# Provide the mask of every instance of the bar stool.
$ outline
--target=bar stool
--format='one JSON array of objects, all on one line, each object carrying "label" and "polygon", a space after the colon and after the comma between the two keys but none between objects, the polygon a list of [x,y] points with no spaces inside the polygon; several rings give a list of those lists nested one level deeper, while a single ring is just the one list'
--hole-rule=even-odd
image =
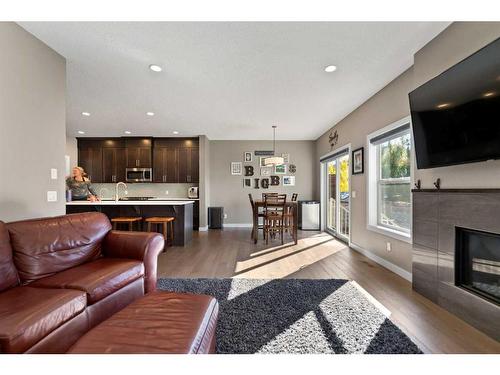
[{"label": "bar stool", "polygon": [[[145,219],[145,221],[147,224],[147,231],[151,233],[151,228],[152,224],[158,226],[162,225],[163,233],[165,240],[165,250],[167,246],[167,239],[169,239],[172,246],[174,237],[173,223],[175,219],[174,217],[150,217]],[[169,227],[167,231],[167,226]]]},{"label": "bar stool", "polygon": [[120,224],[128,224],[128,230],[130,231],[134,231],[133,227],[134,223],[139,223],[141,222],[143,218],[141,217],[117,217],[111,219],[112,225],[113,225],[113,229],[116,230]]}]

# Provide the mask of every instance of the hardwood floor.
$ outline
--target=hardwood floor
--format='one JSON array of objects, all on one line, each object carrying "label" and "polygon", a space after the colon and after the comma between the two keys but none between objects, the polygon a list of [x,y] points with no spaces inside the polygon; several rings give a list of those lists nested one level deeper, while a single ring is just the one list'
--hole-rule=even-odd
[{"label": "hardwood floor", "polygon": [[261,239],[255,246],[250,238],[250,229],[231,229],[220,231],[196,232],[192,241],[187,247],[172,247],[160,255],[158,267],[159,277],[179,278],[229,278],[233,277],[254,278],[336,278],[353,280],[375,299],[391,312],[391,319],[426,353],[500,353],[500,343],[492,339],[412,290],[411,283],[351,249],[345,244],[324,233],[299,231],[299,242],[294,246],[292,242],[281,246],[278,239],[266,246]]}]

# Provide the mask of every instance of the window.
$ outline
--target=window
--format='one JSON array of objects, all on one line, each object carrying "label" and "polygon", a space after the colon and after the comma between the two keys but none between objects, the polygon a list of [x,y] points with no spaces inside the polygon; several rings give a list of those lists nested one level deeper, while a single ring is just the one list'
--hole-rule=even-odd
[{"label": "window", "polygon": [[409,239],[411,228],[411,137],[409,119],[404,119],[369,136],[368,140],[369,154],[369,218],[368,226],[377,231],[388,232],[393,235]]}]

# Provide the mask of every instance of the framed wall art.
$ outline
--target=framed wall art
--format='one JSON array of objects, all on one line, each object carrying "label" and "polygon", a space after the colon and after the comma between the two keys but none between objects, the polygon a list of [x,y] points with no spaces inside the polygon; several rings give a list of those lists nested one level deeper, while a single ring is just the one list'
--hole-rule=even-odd
[{"label": "framed wall art", "polygon": [[263,176],[268,177],[272,175],[273,173],[273,168],[271,167],[261,167],[260,170],[260,175]]},{"label": "framed wall art", "polygon": [[243,181],[243,187],[246,188],[251,188],[252,186],[252,179],[250,178],[244,178]]},{"label": "framed wall art", "polygon": [[295,176],[283,176],[282,183],[283,186],[295,186]]},{"label": "framed wall art", "polygon": [[364,148],[362,147],[352,151],[352,173],[353,175],[358,174],[363,174],[364,172]]},{"label": "framed wall art", "polygon": [[282,165],[275,165],[274,170],[274,174],[280,175],[279,174],[283,175],[287,173],[287,166],[284,164],[280,164]]},{"label": "framed wall art", "polygon": [[242,163],[240,162],[231,162],[231,174],[234,175],[242,175]]},{"label": "framed wall art", "polygon": [[244,155],[244,162],[246,163],[253,162],[253,156],[252,152],[245,152]]}]

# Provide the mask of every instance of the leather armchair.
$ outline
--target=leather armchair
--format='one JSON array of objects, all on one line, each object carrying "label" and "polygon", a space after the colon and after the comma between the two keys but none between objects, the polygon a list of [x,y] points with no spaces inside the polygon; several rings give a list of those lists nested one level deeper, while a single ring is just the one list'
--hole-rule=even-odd
[{"label": "leather armchair", "polygon": [[105,238],[102,245],[102,249],[105,257],[112,258],[121,258],[139,260],[144,264],[145,273],[144,278],[144,283],[145,293],[149,293],[156,290],[157,274],[157,259],[164,246],[164,240],[163,236],[157,233],[114,231],[109,231]]},{"label": "leather armchair", "polygon": [[25,220],[6,224],[0,221],[0,353],[63,353],[90,329],[156,288],[157,259],[164,246],[163,236],[155,233],[112,231],[109,219],[102,213],[93,212],[46,218]]}]

